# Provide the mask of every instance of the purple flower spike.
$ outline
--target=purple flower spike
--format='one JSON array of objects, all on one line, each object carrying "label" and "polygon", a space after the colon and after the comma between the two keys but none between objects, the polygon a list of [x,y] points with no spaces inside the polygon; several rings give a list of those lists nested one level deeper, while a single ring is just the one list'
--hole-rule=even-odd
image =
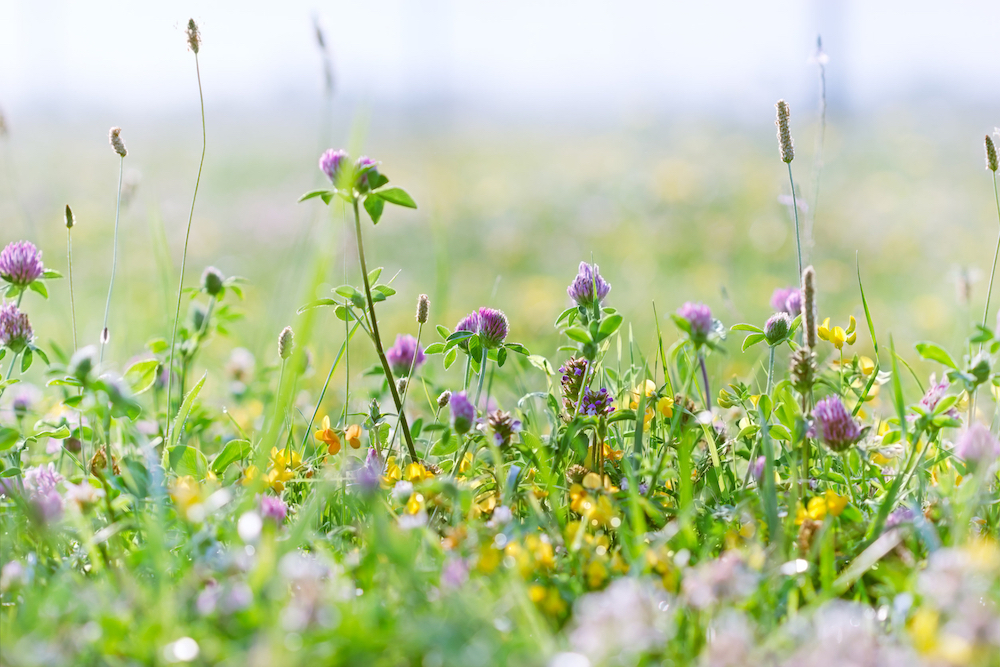
[{"label": "purple flower spike", "polygon": [[486,307],[481,307],[478,312],[479,326],[479,334],[482,345],[488,349],[499,347],[507,337],[509,328],[508,321],[505,315],[502,311]]},{"label": "purple flower spike", "polygon": [[476,409],[469,399],[465,391],[452,395],[449,405],[452,415],[452,425],[455,432],[461,435],[469,431],[472,427],[476,418]]},{"label": "purple flower spike", "polygon": [[31,242],[25,241],[9,243],[0,254],[0,277],[20,288],[24,288],[42,276],[45,270],[41,259],[41,253]]},{"label": "purple flower spike", "polygon": [[968,463],[979,466],[990,466],[1000,455],[1000,443],[990,430],[981,424],[975,423],[962,434],[955,446],[954,453]]},{"label": "purple flower spike", "polygon": [[0,344],[7,347],[15,353],[20,353],[33,339],[33,332],[27,314],[20,311],[12,300],[0,305]]},{"label": "purple flower spike", "polygon": [[606,388],[601,388],[598,392],[588,387],[584,389],[582,401],[580,407],[581,414],[596,416],[606,416],[613,412],[612,398]]},{"label": "purple flower spike", "polygon": [[[369,174],[378,174],[377,167],[378,162],[366,156],[361,156],[357,161],[355,165],[355,169],[358,174],[356,185],[359,192],[367,192],[369,188]],[[368,171],[361,173],[361,171],[369,167]]]},{"label": "purple flower spike", "polygon": [[580,262],[578,275],[567,289],[568,295],[582,308],[591,308],[596,304],[600,304],[610,291],[611,285],[605,281],[599,272],[599,268],[596,264],[592,266],[585,262]]},{"label": "purple flower spike", "polygon": [[837,453],[841,453],[860,440],[863,434],[861,429],[838,396],[832,395],[818,402],[813,411],[817,433],[829,449]]},{"label": "purple flower spike", "polygon": [[340,177],[343,168],[349,158],[348,153],[344,150],[337,150],[329,149],[323,153],[319,161],[319,167],[328,177],[332,183],[336,186]]},{"label": "purple flower spike", "polygon": [[355,476],[356,481],[363,492],[368,493],[372,492],[379,486],[383,463],[375,448],[369,448],[364,464],[356,471]]},{"label": "purple flower spike", "polygon": [[760,483],[763,477],[766,465],[766,456],[759,456],[752,466],[752,474],[755,480]]},{"label": "purple flower spike", "polygon": [[687,302],[677,310],[677,315],[687,321],[690,327],[690,334],[693,340],[697,343],[704,342],[707,338],[712,328],[712,316],[710,308],[703,303]]},{"label": "purple flower spike", "polygon": [[287,505],[281,498],[273,496],[260,496],[260,515],[265,520],[270,520],[279,525],[283,524],[287,515]]},{"label": "purple flower spike", "polygon": [[412,367],[414,371],[424,363],[426,359],[425,353],[418,345],[417,339],[408,334],[404,335],[400,334],[397,337],[394,345],[386,351],[386,356],[393,374],[398,377],[408,376]]}]

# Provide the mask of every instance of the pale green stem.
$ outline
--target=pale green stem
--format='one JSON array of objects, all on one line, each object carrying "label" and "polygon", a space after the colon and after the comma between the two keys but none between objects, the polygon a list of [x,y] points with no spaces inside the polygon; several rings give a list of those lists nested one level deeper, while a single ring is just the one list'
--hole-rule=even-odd
[{"label": "pale green stem", "polygon": [[794,219],[797,251],[798,273],[798,280],[801,284],[801,278],[803,270],[803,265],[798,212],[794,183],[790,161],[787,165],[791,189],[792,207]]},{"label": "pale green stem", "polygon": [[117,197],[115,224],[113,238],[113,250],[112,269],[107,298],[103,329],[101,336],[101,345],[99,359],[99,365],[103,363],[106,347],[109,340],[109,334],[108,325],[112,292],[115,280],[117,263],[118,239],[121,194],[122,186],[124,157],[120,157],[120,167]]},{"label": "pale green stem", "polygon": [[167,368],[168,376],[168,383],[167,387],[165,441],[169,440],[172,383],[173,375],[173,362],[176,343],[177,328],[182,297],[187,255],[193,219],[193,215],[205,158],[207,143],[207,135],[205,119],[203,91],[200,76],[200,67],[197,53],[195,53],[196,70],[198,85],[202,126],[203,143],[198,172],[190,209],[183,250],[180,277],[173,323],[169,356]]}]

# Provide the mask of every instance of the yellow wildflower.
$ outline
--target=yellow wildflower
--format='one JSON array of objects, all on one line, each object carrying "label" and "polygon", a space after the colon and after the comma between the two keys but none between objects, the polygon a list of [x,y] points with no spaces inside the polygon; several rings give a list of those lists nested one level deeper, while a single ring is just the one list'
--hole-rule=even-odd
[{"label": "yellow wildflower", "polygon": [[474,455],[470,452],[466,452],[459,466],[459,473],[465,473],[471,470],[474,462]]},{"label": "yellow wildflower", "polygon": [[345,437],[347,440],[349,445],[354,449],[359,449],[361,446],[361,442],[360,438],[362,433],[362,429],[359,425],[353,424],[348,426],[345,432]]},{"label": "yellow wildflower", "polygon": [[847,497],[838,494],[831,490],[827,490],[825,494],[825,500],[827,512],[834,517],[840,516],[840,515],[846,507],[849,501]]},{"label": "yellow wildflower", "polygon": [[585,571],[588,586],[592,589],[598,588],[606,582],[609,576],[608,569],[602,560],[595,558],[587,566]]},{"label": "yellow wildflower", "polygon": [[424,504],[424,497],[419,493],[412,493],[405,507],[405,511],[407,514],[414,515],[420,512]]},{"label": "yellow wildflower", "polygon": [[637,410],[640,397],[640,391],[645,394],[647,401],[645,408],[644,422],[648,424],[657,412],[667,418],[672,417],[673,406],[674,402],[673,397],[661,397],[652,402],[647,399],[655,396],[656,392],[656,386],[653,381],[647,379],[642,386],[636,386],[631,393],[631,400],[629,406],[632,410]]},{"label": "yellow wildflower", "polygon": [[320,429],[316,431],[314,435],[315,439],[326,444],[328,448],[328,452],[332,455],[336,455],[341,450],[341,442],[339,437],[335,431],[331,429],[329,416],[323,416],[322,425]]},{"label": "yellow wildflower", "polygon": [[396,456],[388,456],[386,463],[386,471],[381,480],[383,487],[389,488],[402,479],[402,472],[399,466],[396,462]]},{"label": "yellow wildflower", "polygon": [[817,329],[818,336],[822,339],[831,342],[837,350],[842,350],[844,344],[853,345],[856,340],[856,319],[851,315],[849,319],[849,324],[846,330],[838,326],[830,327],[830,318],[826,318],[823,322]]},{"label": "yellow wildflower", "polygon": [[260,473],[259,468],[255,465],[249,465],[244,471],[244,476],[242,482],[243,486],[247,486],[251,484],[259,477]]}]

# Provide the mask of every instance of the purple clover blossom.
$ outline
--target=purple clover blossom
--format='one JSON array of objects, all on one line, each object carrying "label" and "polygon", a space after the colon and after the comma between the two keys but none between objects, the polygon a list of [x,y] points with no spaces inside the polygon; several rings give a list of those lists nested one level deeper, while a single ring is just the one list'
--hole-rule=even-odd
[{"label": "purple clover blossom", "polygon": [[828,448],[839,454],[862,438],[862,430],[844,405],[839,396],[831,395],[817,403],[813,411],[813,415],[818,434]]},{"label": "purple clover blossom", "polygon": [[798,316],[801,314],[802,306],[802,294],[800,289],[792,289],[789,294],[785,302],[784,310],[793,318]]},{"label": "purple clover blossom", "polygon": [[[478,333],[479,327],[479,316],[478,312],[473,312],[468,315],[459,321],[455,328],[455,332],[466,331],[474,333]],[[468,339],[462,339],[458,344],[461,349],[468,351]]]},{"label": "purple clover blossom", "polygon": [[704,342],[707,338],[712,329],[713,320],[710,308],[706,305],[702,303],[690,302],[686,302],[677,310],[677,315],[688,322],[691,338],[697,343]]},{"label": "purple clover blossom", "polygon": [[0,277],[17,287],[24,288],[42,276],[45,270],[41,259],[41,252],[30,241],[19,241],[8,244],[0,254]]},{"label": "purple clover blossom", "polygon": [[[355,162],[355,169],[358,174],[357,179],[356,186],[359,192],[367,192],[369,189],[369,174],[377,174],[377,162],[367,156],[362,156]],[[371,166],[371,168],[362,173],[361,171]]]},{"label": "purple clover blossom", "polygon": [[589,264],[585,262],[580,262],[578,274],[567,289],[568,295],[575,301],[578,306],[585,308],[590,308],[601,303],[611,290],[611,285],[600,275],[598,266]]},{"label": "purple clover blossom", "polygon": [[775,288],[770,301],[770,304],[773,310],[786,312],[794,318],[801,312],[801,290],[795,287]]},{"label": "purple clover blossom", "polygon": [[319,168],[325,173],[332,183],[336,186],[340,177],[345,164],[349,157],[348,153],[344,150],[337,150],[329,149],[322,154],[319,163]]},{"label": "purple clover blossom", "polygon": [[502,311],[487,307],[481,307],[478,312],[479,334],[481,342],[484,348],[490,349],[499,347],[507,337],[509,329],[508,321],[506,316]]},{"label": "purple clover blossom", "polygon": [[917,514],[909,507],[905,506],[901,506],[891,512],[887,518],[885,524],[885,528],[888,529],[903,524],[911,523],[917,518]]},{"label": "purple clover blossom", "polygon": [[[928,413],[933,413],[938,404],[945,395],[951,383],[946,379],[943,379],[940,383],[934,381],[934,377],[932,375],[930,386],[920,401],[920,406],[925,409]],[[962,417],[956,408],[952,407],[946,413],[950,418],[959,419]],[[907,415],[908,420],[913,421],[917,418],[917,415]]]},{"label": "purple clover blossom", "polygon": [[988,428],[979,423],[975,423],[963,432],[955,446],[954,453],[968,463],[979,466],[989,466],[1000,457],[1000,443]]},{"label": "purple clover blossom", "polygon": [[788,314],[784,311],[773,314],[766,322],[764,328],[764,335],[769,345],[774,345],[783,341],[787,336],[791,328],[791,320]]},{"label": "purple clover blossom", "polygon": [[386,356],[393,374],[398,377],[409,376],[411,368],[415,371],[427,360],[424,351],[419,347],[417,339],[410,335],[398,334],[393,346],[386,350]]},{"label": "purple clover blossom", "polygon": [[33,332],[27,314],[20,311],[15,302],[11,301],[0,305],[0,345],[6,346],[16,353],[21,352],[33,339]]},{"label": "purple clover blossom", "polygon": [[37,511],[41,519],[46,522],[58,519],[62,514],[64,507],[63,499],[58,489],[58,485],[64,481],[62,475],[57,472],[53,463],[48,463],[47,465],[37,466],[26,471],[24,475],[24,486],[29,495],[29,501]]},{"label": "purple clover blossom", "polygon": [[472,427],[476,419],[476,409],[469,399],[466,392],[462,391],[452,395],[449,405],[452,415],[452,425],[455,432],[461,435],[468,432]]},{"label": "purple clover blossom", "polygon": [[270,520],[279,525],[283,524],[286,518],[288,509],[287,505],[280,497],[263,495],[259,497],[259,511],[261,516],[265,521]]},{"label": "purple clover blossom", "polygon": [[766,465],[766,457],[762,455],[758,457],[752,466],[752,475],[759,484],[763,478]]},{"label": "purple clover blossom", "polygon": [[606,388],[601,388],[598,392],[588,387],[584,389],[582,400],[580,406],[580,413],[593,416],[606,416],[611,414],[614,410],[611,397]]}]

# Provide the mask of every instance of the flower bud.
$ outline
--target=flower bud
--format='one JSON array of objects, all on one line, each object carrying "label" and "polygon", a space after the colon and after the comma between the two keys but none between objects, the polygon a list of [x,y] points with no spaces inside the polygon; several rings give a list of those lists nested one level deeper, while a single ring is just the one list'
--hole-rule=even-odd
[{"label": "flower bud", "polygon": [[279,357],[283,360],[288,359],[292,354],[294,338],[294,333],[290,326],[286,326],[279,335],[278,344]]},{"label": "flower bud", "polygon": [[215,267],[209,266],[204,271],[201,278],[202,289],[211,296],[218,296],[222,291],[225,278],[223,274]]},{"label": "flower bud", "polygon": [[75,218],[69,205],[67,204],[65,208],[65,224],[67,229],[71,229],[75,224]]},{"label": "flower bud", "polygon": [[773,314],[767,321],[764,328],[764,334],[768,344],[773,346],[781,342],[787,337],[791,324],[789,316],[783,312]]}]

